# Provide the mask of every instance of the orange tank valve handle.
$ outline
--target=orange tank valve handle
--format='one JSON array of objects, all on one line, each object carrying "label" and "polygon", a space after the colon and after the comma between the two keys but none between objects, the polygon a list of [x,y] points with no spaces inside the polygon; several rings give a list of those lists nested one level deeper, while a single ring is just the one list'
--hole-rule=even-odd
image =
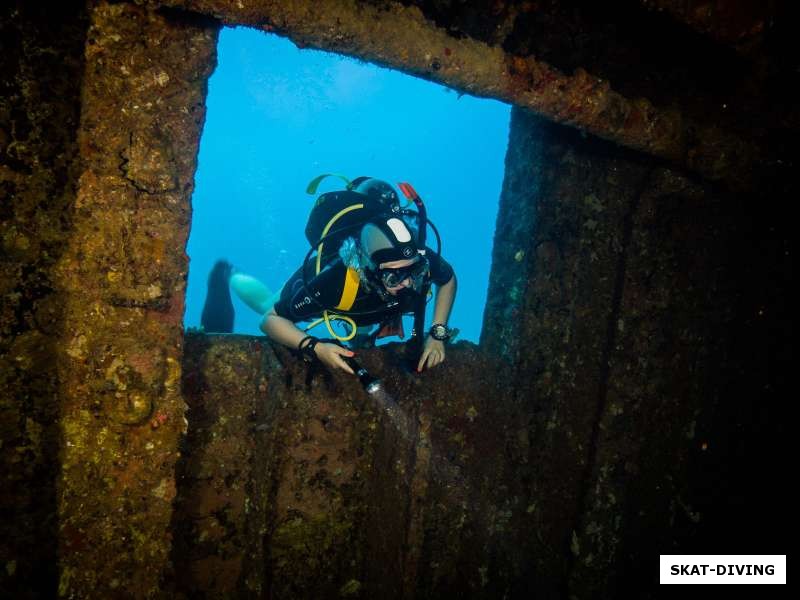
[{"label": "orange tank valve handle", "polygon": [[397,184],[398,186],[407,199],[417,202],[415,201],[420,198],[419,196],[412,186],[409,183],[401,182]]}]

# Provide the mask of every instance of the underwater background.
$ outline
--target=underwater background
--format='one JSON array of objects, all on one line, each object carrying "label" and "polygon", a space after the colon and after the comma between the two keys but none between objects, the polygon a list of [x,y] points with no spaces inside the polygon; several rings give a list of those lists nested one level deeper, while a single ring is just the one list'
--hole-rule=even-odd
[{"label": "underwater background", "polygon": [[[410,182],[426,203],[429,217],[442,236],[442,256],[454,266],[460,284],[449,324],[461,330],[458,338],[478,343],[488,284],[494,230],[508,138],[510,107],[500,102],[458,94],[445,87],[336,54],[298,48],[287,39],[246,28],[224,28],[219,35],[218,65],[209,82],[206,120],[201,139],[195,185],[191,231],[187,247],[190,263],[184,326],[199,327],[209,271],[217,259],[226,258],[238,270],[254,276],[276,291],[299,266],[309,248],[304,233],[307,217],[316,197],[304,193],[309,181],[322,173],[339,173],[351,179],[363,175],[384,179],[396,187],[398,182]],[[234,297],[235,333],[259,335],[260,317]],[[342,188],[345,184],[335,176],[324,181],[317,194]],[[429,229],[428,244],[435,249],[435,237]],[[411,319],[406,317],[406,335],[411,333]],[[315,334],[328,337],[322,325]],[[429,301],[428,326],[433,303]]]}]

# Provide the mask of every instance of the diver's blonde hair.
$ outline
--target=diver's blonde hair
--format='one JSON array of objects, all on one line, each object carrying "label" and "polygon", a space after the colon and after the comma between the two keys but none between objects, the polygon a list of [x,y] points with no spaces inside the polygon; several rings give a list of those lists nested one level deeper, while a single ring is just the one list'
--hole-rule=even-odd
[{"label": "diver's blonde hair", "polygon": [[348,237],[342,243],[339,250],[339,255],[345,266],[353,269],[358,273],[360,281],[367,287],[372,288],[372,286],[367,275],[367,270],[374,270],[376,266],[366,253],[353,237]]}]

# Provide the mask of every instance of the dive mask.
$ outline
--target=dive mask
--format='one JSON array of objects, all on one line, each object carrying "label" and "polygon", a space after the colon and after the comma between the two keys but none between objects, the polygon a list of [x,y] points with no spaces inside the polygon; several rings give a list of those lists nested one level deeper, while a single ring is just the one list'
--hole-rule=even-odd
[{"label": "dive mask", "polygon": [[421,291],[426,276],[429,272],[429,264],[427,258],[420,256],[417,261],[407,266],[399,268],[386,268],[378,270],[378,275],[382,283],[388,288],[394,288],[398,286],[407,279],[411,279],[411,288],[417,292]]}]

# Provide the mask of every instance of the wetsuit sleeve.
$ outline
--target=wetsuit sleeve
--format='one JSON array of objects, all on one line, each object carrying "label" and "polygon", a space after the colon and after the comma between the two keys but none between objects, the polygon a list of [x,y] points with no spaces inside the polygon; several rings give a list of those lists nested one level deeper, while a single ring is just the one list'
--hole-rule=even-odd
[{"label": "wetsuit sleeve", "polygon": [[321,316],[324,309],[333,307],[338,303],[341,293],[345,275],[345,267],[340,263],[324,270],[308,281],[308,286],[304,286],[302,270],[298,270],[283,287],[280,298],[274,306],[276,314],[293,322],[310,320]]},{"label": "wetsuit sleeve", "polygon": [[439,286],[444,285],[450,281],[454,273],[452,266],[444,259],[429,248],[425,248],[427,249],[426,255],[429,261],[431,274],[431,278],[432,282]]}]

